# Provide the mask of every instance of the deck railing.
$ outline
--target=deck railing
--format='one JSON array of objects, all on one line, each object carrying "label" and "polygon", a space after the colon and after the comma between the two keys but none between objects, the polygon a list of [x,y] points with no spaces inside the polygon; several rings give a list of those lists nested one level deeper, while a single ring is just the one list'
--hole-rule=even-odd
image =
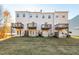
[{"label": "deck railing", "polygon": [[64,29],[68,28],[68,24],[56,24],[55,27],[55,29]]},{"label": "deck railing", "polygon": [[28,23],[27,26],[29,29],[36,29],[37,25],[36,23],[32,22],[33,23]]},{"label": "deck railing", "polygon": [[51,29],[51,24],[42,24],[41,27],[42,30],[46,30]]},{"label": "deck railing", "polygon": [[22,23],[12,23],[11,27],[14,28],[22,29],[24,26]]}]

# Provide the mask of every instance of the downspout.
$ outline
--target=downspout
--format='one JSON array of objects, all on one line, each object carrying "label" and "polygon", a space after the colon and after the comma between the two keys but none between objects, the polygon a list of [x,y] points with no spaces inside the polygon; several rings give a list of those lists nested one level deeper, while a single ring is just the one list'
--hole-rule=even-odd
[{"label": "downspout", "polygon": [[54,23],[54,16],[55,14],[53,12],[53,35],[55,35],[55,31],[54,33],[55,30]]}]

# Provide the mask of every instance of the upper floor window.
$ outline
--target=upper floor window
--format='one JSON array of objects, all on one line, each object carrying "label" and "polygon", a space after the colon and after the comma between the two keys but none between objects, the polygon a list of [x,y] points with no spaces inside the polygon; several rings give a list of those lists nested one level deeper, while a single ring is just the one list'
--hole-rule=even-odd
[{"label": "upper floor window", "polygon": [[19,17],[19,14],[17,14],[17,17]]},{"label": "upper floor window", "polygon": [[25,14],[23,14],[23,17],[25,17]]},{"label": "upper floor window", "polygon": [[45,17],[43,14],[42,18],[44,19]]},{"label": "upper floor window", "polygon": [[38,18],[38,15],[36,15],[36,18]]},{"label": "upper floor window", "polygon": [[29,17],[32,18],[32,15]]},{"label": "upper floor window", "polygon": [[57,18],[60,16],[56,15],[56,19]]},{"label": "upper floor window", "polygon": [[49,19],[52,17],[49,15],[48,18]]},{"label": "upper floor window", "polygon": [[63,18],[65,18],[64,14],[62,17]]}]

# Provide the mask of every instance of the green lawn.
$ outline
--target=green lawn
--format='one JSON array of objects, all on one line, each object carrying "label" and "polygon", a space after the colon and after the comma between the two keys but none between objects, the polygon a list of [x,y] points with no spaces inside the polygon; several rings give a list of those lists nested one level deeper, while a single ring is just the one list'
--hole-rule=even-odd
[{"label": "green lawn", "polygon": [[67,38],[63,39],[51,38],[35,37],[27,37],[29,38],[25,37],[14,37],[16,38],[11,38],[7,40],[0,42],[0,54],[3,55],[57,55],[61,54],[59,55],[66,54],[64,55],[69,54],[71,55],[72,54],[79,54],[79,40],[77,39]]},{"label": "green lawn", "polygon": [[79,39],[79,36],[72,36],[72,38]]}]

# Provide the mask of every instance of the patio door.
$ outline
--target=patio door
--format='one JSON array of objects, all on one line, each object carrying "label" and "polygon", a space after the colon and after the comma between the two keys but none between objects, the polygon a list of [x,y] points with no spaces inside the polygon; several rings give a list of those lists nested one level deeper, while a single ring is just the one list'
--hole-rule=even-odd
[{"label": "patio door", "polygon": [[28,37],[29,35],[29,34],[28,30],[25,30],[24,36]]},{"label": "patio door", "polygon": [[21,36],[21,29],[17,29],[17,36]]}]

